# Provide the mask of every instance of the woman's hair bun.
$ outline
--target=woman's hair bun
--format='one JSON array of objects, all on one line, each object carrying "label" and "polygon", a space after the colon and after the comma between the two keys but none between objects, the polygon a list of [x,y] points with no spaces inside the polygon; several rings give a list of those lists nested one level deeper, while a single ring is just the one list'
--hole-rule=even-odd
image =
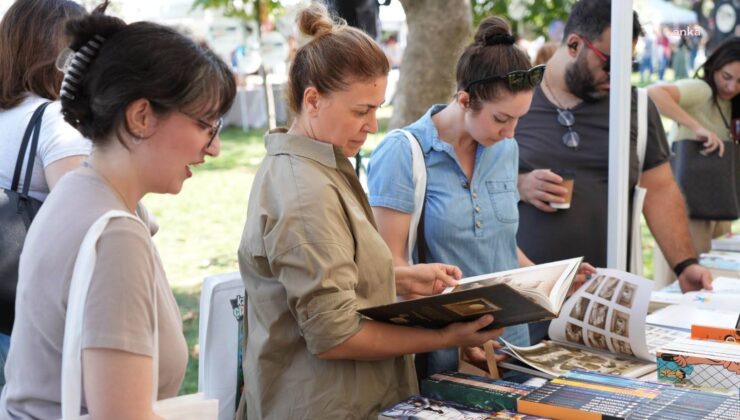
[{"label": "woman's hair bun", "polygon": [[80,19],[74,20],[67,23],[66,30],[67,34],[70,38],[70,48],[75,51],[79,50],[85,44],[96,35],[101,36],[105,39],[108,39],[126,27],[126,23],[121,19],[103,14],[108,2],[106,2],[89,15]]},{"label": "woman's hair bun", "polygon": [[296,18],[297,25],[301,33],[309,37],[318,37],[332,32],[335,25],[326,7],[320,3],[315,2],[310,5],[299,12]]},{"label": "woman's hair bun", "polygon": [[486,45],[490,44],[489,40],[494,37],[499,36],[511,36],[511,28],[508,22],[503,18],[496,16],[492,16],[482,20],[475,35],[474,42],[478,44]]}]

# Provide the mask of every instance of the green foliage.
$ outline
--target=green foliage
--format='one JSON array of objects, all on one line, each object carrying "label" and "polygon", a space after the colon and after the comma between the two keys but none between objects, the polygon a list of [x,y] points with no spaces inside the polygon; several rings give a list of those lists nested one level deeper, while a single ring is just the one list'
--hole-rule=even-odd
[{"label": "green foliage", "polygon": [[[511,22],[513,32],[521,34],[525,31],[533,33],[535,36],[540,35],[547,35],[548,24],[552,21],[558,19],[566,21],[569,15],[570,9],[576,0],[473,0],[471,3],[473,11],[474,25],[477,26],[484,18],[494,15],[504,17]],[[520,23],[514,20],[510,16],[509,10],[512,4],[524,4],[526,11]],[[524,27],[518,27],[521,22]]]},{"label": "green foliage", "polygon": [[203,8],[203,9],[216,8],[223,8],[225,16],[238,17],[244,19],[257,19],[260,8],[267,8],[262,14],[263,19],[268,16],[274,19],[283,12],[284,8],[279,0],[245,0],[241,1],[227,0],[193,0],[192,9]]}]

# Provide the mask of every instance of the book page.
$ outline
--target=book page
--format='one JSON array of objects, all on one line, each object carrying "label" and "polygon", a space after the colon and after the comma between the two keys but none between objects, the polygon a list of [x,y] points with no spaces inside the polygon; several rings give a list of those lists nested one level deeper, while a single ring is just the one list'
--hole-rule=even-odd
[{"label": "book page", "polygon": [[[580,258],[566,260],[496,273],[495,276],[485,275],[463,278],[458,286],[448,288],[442,293],[456,292],[497,284],[506,284],[515,289],[531,295],[539,295],[544,299],[539,301],[549,301],[551,306],[555,296],[560,290],[559,285],[563,284],[578,266]],[[554,312],[558,308],[551,308]]]},{"label": "book page", "polygon": [[506,346],[505,351],[525,363],[554,377],[562,375],[572,370],[577,369],[624,376],[633,378],[641,376],[655,369],[654,363],[625,358],[605,353],[600,353],[576,347],[545,340],[536,345],[528,347],[517,347],[505,342]]},{"label": "book page", "polygon": [[619,270],[609,269],[598,269],[593,279],[587,282],[565,302],[559,317],[553,320],[549,328],[549,335],[553,341],[567,344],[649,361],[655,360],[648,350],[645,335],[645,321],[653,283],[643,278]]}]

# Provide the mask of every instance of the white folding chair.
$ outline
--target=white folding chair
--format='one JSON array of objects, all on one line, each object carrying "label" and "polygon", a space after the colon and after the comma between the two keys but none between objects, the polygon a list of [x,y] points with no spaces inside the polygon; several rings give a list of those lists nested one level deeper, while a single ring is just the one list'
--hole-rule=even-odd
[{"label": "white folding chair", "polygon": [[206,277],[203,282],[200,303],[199,338],[199,364],[198,387],[199,392],[204,392],[207,398],[215,398],[219,400],[219,420],[233,420],[243,385],[243,376],[241,367],[243,327],[246,296],[244,286],[238,271]]}]

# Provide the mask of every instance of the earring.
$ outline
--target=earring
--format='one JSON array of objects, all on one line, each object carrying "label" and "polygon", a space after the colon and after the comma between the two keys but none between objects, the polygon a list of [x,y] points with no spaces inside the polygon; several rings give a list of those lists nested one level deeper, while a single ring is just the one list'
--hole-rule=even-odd
[{"label": "earring", "polygon": [[143,141],[143,137],[142,133],[135,133],[132,135],[132,139],[131,139],[133,144],[139,144]]}]

